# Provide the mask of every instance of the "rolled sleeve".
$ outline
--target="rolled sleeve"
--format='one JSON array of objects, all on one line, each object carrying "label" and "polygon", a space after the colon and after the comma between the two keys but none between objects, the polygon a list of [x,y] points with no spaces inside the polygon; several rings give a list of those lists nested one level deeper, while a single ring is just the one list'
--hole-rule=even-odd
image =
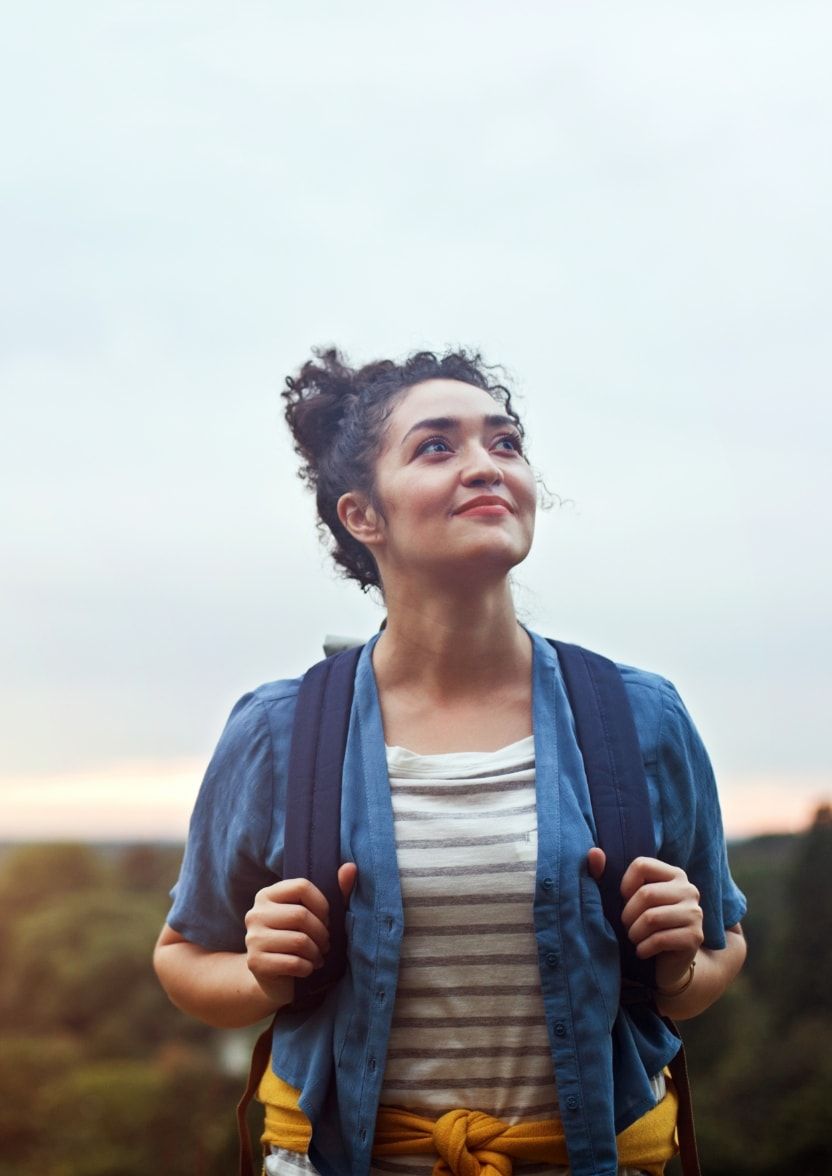
[{"label": "rolled sleeve", "polygon": [[715,777],[707,752],[696,728],[674,686],[663,680],[661,687],[661,710],[656,766],[662,810],[663,843],[658,853],[662,859],[681,866],[700,893],[700,903],[704,916],[704,947],[714,949],[725,947],[725,929],[738,923],[747,911],[745,897],[731,878]]},{"label": "rolled sleeve", "polygon": [[203,779],[192,816],[180,876],[172,892],[173,904],[167,919],[169,925],[187,939],[213,951],[245,951],[245,917],[258,890],[280,879],[269,866],[267,847],[271,844],[274,806],[274,769],[271,731],[265,707],[254,692],[241,697],[233,709]]}]

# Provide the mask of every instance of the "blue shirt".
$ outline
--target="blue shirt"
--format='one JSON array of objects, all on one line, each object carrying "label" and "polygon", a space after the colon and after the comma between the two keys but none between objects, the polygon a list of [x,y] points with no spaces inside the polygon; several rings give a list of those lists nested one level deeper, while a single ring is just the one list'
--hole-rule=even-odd
[{"label": "blue shirt", "polygon": [[[538,844],[537,883],[533,909],[547,1032],[573,1176],[616,1176],[616,1134],[655,1105],[649,1082],[677,1052],[679,1042],[650,1008],[619,1006],[620,973],[616,938],[603,915],[599,889],[586,870],[586,853],[595,843],[595,830],[582,758],[555,651],[545,640],[533,634],[533,723],[536,761]],[[276,1074],[301,1091],[300,1106],[314,1126],[309,1156],[323,1176],[367,1176],[395,996],[403,918],[383,730],[371,658],[373,638],[359,659],[343,774],[341,859],[357,863],[358,875],[347,916],[349,970],[313,1013],[281,1012],[276,1025],[272,1056]],[[263,685],[237,702],[206,773],[193,814],[185,856],[168,923],[184,937],[211,950],[244,952],[244,918],[257,890],[281,878],[287,765],[298,679]],[[730,877],[715,782],[706,751],[673,685],[656,675],[620,665],[635,720],[651,797],[658,857],[682,867],[701,893],[705,948],[724,948],[725,930],[745,914],[745,900]]]}]

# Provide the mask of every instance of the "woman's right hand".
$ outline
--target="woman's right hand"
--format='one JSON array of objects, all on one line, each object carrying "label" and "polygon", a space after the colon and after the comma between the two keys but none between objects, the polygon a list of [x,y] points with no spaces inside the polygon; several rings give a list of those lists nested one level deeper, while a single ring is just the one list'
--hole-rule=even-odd
[{"label": "woman's right hand", "polygon": [[[245,916],[247,966],[264,993],[279,1006],[288,1003],[293,999],[294,979],[308,976],[323,963],[330,943],[328,927],[329,905],[323,893],[306,878],[281,881],[258,891],[253,906]],[[355,863],[344,863],[338,871],[338,881],[346,904],[354,886],[357,872]]]}]

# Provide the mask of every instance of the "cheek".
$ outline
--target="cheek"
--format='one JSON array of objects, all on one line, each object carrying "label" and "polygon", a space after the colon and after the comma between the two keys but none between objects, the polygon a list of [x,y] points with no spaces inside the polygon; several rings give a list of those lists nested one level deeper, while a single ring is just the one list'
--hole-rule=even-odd
[{"label": "cheek", "polygon": [[523,506],[534,514],[536,511],[538,495],[538,489],[537,482],[532,471],[529,467],[525,467],[516,492],[518,500]]},{"label": "cheek", "polygon": [[422,485],[402,485],[397,487],[379,502],[384,516],[384,524],[388,539],[394,538],[405,545],[413,532],[435,521],[437,505],[435,499]]},{"label": "cheek", "polygon": [[447,508],[449,491],[447,486],[440,484],[438,479],[429,479],[424,477],[401,480],[390,496],[390,509],[402,519],[407,519],[412,522],[418,522],[422,517],[426,518],[435,517],[437,512]]}]

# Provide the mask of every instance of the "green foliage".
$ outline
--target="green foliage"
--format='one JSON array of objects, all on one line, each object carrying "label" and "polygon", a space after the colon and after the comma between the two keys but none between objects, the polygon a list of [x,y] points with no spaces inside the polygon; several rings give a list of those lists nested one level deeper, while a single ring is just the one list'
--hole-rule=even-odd
[{"label": "green foliage", "polygon": [[[218,1093],[233,1101],[232,1092],[215,1078],[206,1078],[204,1067],[186,1059],[175,1065],[135,1060],[85,1064],[68,1071],[45,1087],[39,1099],[41,1122],[62,1124],[58,1137],[51,1133],[35,1147],[33,1156],[42,1171],[58,1176],[145,1176],[150,1169],[176,1176],[188,1176],[198,1170],[207,1171],[208,1158],[221,1150],[228,1129],[217,1126],[218,1117],[211,1113]],[[60,1139],[60,1155],[56,1155],[55,1140]]]},{"label": "green foliage", "polygon": [[742,925],[748,945],[748,957],[743,977],[750,983],[753,994],[770,1003],[779,986],[780,936],[786,920],[784,879],[795,847],[795,838],[788,835],[765,835],[734,847],[730,855],[733,876],[749,899],[749,909]]},{"label": "green foliage", "polygon": [[160,847],[149,845],[132,845],[124,848],[118,855],[114,864],[114,871],[119,887],[127,891],[145,893],[156,898],[161,895],[165,894],[164,910],[167,910],[167,893],[172,881],[177,876],[182,855],[181,847],[174,846]]},{"label": "green foliage", "polygon": [[6,859],[0,872],[0,910],[3,923],[40,908],[57,894],[75,894],[96,889],[104,884],[107,872],[106,867],[101,858],[90,846],[71,843],[25,845],[14,850]]},{"label": "green foliage", "polygon": [[73,1041],[56,1036],[52,1040],[11,1034],[0,1037],[0,1158],[0,1174],[26,1171],[17,1167],[4,1168],[4,1162],[30,1154],[43,1128],[35,1107],[35,1093],[43,1089],[52,1074],[65,1072],[73,1065],[77,1057]]},{"label": "green foliage", "polygon": [[[74,844],[17,848],[0,860],[0,943],[4,961],[0,983],[0,1176],[205,1176],[225,1176],[235,1168],[233,1109],[243,1082],[222,1072],[218,1033],[180,1014],[168,1003],[153,974],[150,959],[180,855],[170,847],[134,846],[104,851]],[[826,1176],[832,1169],[829,1111],[832,1101],[832,813],[823,808],[805,836],[763,837],[732,847],[732,869],[750,904],[743,926],[749,943],[749,963],[737,982],[707,1014],[683,1025],[691,1071],[704,1176]]]},{"label": "green foliage", "polygon": [[787,874],[785,892],[785,916],[780,943],[778,978],[780,1023],[788,1023],[795,1007],[832,1021],[832,937],[832,881],[829,876],[832,863],[832,809],[825,805],[818,812],[810,830],[797,844],[795,854]]},{"label": "green foliage", "polygon": [[136,847],[104,852],[79,845],[26,846],[5,855],[0,872],[0,937],[6,962],[0,983],[0,1176],[145,1176],[149,1171],[179,1176],[224,1176],[234,1168],[235,1134],[233,1110],[242,1086],[241,1077],[222,1074],[218,1032],[183,1016],[169,1003],[152,972],[151,953],[168,905],[167,893],[182,854],[168,848]]},{"label": "green foliage", "polygon": [[749,944],[749,961],[743,974],[719,1002],[703,1016],[683,1025],[692,1081],[704,1176],[780,1176],[784,1173],[819,1176],[832,1172],[832,1138],[829,1131],[829,1108],[832,1102],[832,952],[829,941],[832,909],[832,813],[822,807],[809,831],[800,837],[760,838],[735,848],[731,855],[733,873],[749,899],[749,916],[742,922]]},{"label": "green foliage", "polygon": [[15,966],[7,992],[17,1023],[25,1027],[89,1033],[114,1004],[125,1014],[131,1013],[134,995],[146,986],[149,977],[150,957],[160,923],[158,907],[146,899],[109,890],[75,894],[57,893],[40,908],[18,919],[8,940]]}]

